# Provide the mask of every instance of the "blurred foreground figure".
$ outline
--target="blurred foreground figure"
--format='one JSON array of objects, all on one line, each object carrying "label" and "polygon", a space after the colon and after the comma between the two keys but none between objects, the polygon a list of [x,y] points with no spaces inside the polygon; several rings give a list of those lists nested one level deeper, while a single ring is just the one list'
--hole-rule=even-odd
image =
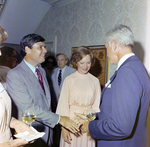
[{"label": "blurred foreground figure", "polygon": [[7,46],[3,46],[5,47],[0,48],[1,53],[0,60],[0,78],[1,82],[5,89],[6,89],[6,78],[7,74],[10,70],[10,69],[14,68],[17,64],[17,53],[14,48],[12,48]]},{"label": "blurred foreground figure", "polygon": [[[27,144],[28,142],[22,139],[14,139],[13,141],[10,129],[11,128],[15,129],[16,133],[24,132],[25,131],[29,131],[29,127],[24,123],[23,122],[16,119],[12,117],[11,116],[11,102],[10,98],[4,88],[0,82],[0,147],[19,147],[19,146]],[[8,35],[6,31],[0,26],[0,44],[7,39]]]}]

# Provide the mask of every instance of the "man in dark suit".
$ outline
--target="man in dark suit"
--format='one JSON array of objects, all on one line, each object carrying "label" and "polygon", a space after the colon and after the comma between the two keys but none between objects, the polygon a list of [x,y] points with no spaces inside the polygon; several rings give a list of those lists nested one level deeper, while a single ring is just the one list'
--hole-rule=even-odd
[{"label": "man in dark suit", "polygon": [[107,55],[111,63],[118,65],[117,69],[115,73],[106,84],[102,92],[101,99],[101,104],[100,106],[101,112],[97,114],[98,120],[93,121],[84,123],[82,129],[85,132],[89,132],[93,139],[98,139],[98,147],[148,147],[148,136],[146,126],[146,120],[149,103],[150,95],[150,83],[148,75],[145,68],[141,62],[138,58],[132,51],[134,44],[134,39],[133,34],[129,27],[123,25],[119,25],[114,28],[108,32],[106,36],[105,45],[107,49]]},{"label": "man in dark suit", "polygon": [[51,138],[53,137],[49,137],[50,127],[52,128],[59,123],[60,124],[65,127],[74,132],[76,132],[76,128],[78,131],[78,128],[76,124],[70,120],[70,118],[64,116],[60,116],[56,114],[51,112],[51,99],[48,82],[47,83],[45,70],[39,66],[38,65],[45,61],[45,56],[47,51],[45,47],[45,42],[44,44],[45,39],[39,35],[35,34],[29,34],[24,37],[23,38],[20,43],[21,49],[22,54],[24,57],[23,61],[16,67],[14,69],[10,70],[7,76],[6,83],[7,81],[7,90],[17,108],[18,113],[18,117],[21,121],[22,116],[22,112],[26,110],[27,109],[34,108],[34,109],[36,113],[36,120],[33,124],[33,125],[39,132],[43,131],[46,133],[42,139],[38,139],[35,143],[37,147],[46,147],[46,145],[50,146],[52,143]]}]

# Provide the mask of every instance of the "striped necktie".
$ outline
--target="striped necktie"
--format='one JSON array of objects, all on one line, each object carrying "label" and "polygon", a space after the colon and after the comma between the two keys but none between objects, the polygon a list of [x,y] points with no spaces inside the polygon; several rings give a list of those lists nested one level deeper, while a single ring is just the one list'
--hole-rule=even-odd
[{"label": "striped necktie", "polygon": [[61,70],[59,71],[58,80],[58,85],[60,86],[62,78],[61,72],[63,71]]}]

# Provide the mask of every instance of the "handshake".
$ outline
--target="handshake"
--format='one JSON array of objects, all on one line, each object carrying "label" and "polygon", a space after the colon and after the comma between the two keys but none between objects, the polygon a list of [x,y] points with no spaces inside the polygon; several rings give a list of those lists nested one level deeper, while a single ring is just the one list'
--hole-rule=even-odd
[{"label": "handshake", "polygon": [[89,122],[95,119],[96,118],[96,114],[93,113],[92,115],[92,113],[88,114],[86,114],[74,113],[75,115],[73,119],[73,121],[77,124],[79,128],[79,132],[76,133],[80,133],[77,135],[82,135],[84,133],[88,133],[89,131],[88,130],[88,126]]},{"label": "handshake", "polygon": [[[94,120],[96,117],[96,113],[83,114],[77,113],[73,113],[76,115],[72,118],[74,119],[70,119],[69,117],[63,116],[60,117],[60,122],[58,122],[62,125],[61,129],[62,127],[62,136],[65,142],[69,143],[70,145],[71,143],[71,139],[72,141],[70,133],[72,133],[76,136],[79,136],[83,134],[84,133],[89,133],[88,126],[90,121]],[[61,123],[61,119],[65,119],[67,120],[63,121],[65,123]]]}]

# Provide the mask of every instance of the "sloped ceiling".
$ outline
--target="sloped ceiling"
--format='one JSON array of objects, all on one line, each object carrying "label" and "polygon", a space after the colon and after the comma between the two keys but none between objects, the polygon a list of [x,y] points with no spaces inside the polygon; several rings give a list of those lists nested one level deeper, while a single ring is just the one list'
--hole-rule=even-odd
[{"label": "sloped ceiling", "polygon": [[55,5],[55,6],[60,7],[76,1],[77,0],[0,0],[0,6],[1,8],[1,3],[3,3],[2,8],[0,11],[0,25],[6,30],[7,30],[9,36],[5,43],[18,44],[19,44],[22,37],[30,33],[34,33],[34,32],[45,15],[51,7]]},{"label": "sloped ceiling", "polygon": [[24,36],[30,33],[33,33],[49,9],[50,8],[50,4],[47,2],[39,0],[7,0],[4,7],[0,17],[0,25],[7,30],[9,36],[5,43],[19,44],[19,43],[23,36]]}]

